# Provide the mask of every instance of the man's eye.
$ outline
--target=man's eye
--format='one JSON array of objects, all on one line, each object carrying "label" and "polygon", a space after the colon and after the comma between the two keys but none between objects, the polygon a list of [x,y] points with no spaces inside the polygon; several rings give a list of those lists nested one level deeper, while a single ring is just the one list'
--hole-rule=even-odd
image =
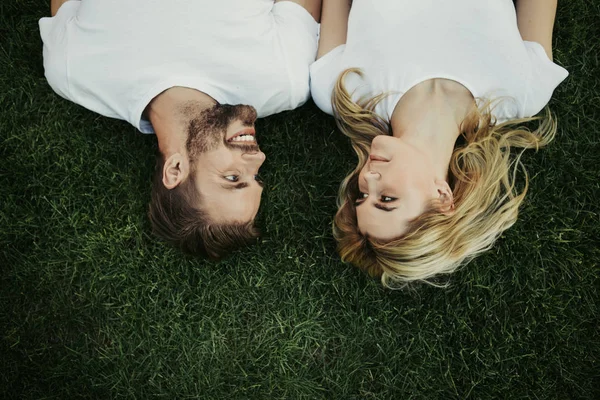
[{"label": "man's eye", "polygon": [[237,175],[228,175],[224,177],[226,179],[232,182],[237,182],[239,180],[239,176]]},{"label": "man's eye", "polygon": [[387,203],[397,200],[397,198],[395,198],[387,196],[382,196],[381,198],[381,202],[386,203]]}]

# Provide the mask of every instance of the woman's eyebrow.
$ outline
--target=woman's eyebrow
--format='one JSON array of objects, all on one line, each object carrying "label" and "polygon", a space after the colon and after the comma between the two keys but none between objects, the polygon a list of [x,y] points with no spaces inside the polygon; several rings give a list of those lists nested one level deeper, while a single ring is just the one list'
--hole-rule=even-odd
[{"label": "woman's eyebrow", "polygon": [[[374,203],[374,207],[387,212],[390,212],[396,209],[398,208],[396,207],[389,207],[384,205],[380,203]],[[354,204],[355,207],[358,207],[364,203],[366,202],[364,201],[355,201]]]},{"label": "woman's eyebrow", "polygon": [[374,206],[375,207],[381,210],[388,212],[390,212],[398,208],[396,207],[389,207],[379,203],[375,203]]}]

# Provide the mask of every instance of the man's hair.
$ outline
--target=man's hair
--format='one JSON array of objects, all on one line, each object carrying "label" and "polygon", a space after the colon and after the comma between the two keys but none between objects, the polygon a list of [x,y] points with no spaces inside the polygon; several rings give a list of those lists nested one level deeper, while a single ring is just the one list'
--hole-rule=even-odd
[{"label": "man's hair", "polygon": [[152,185],[151,201],[148,214],[154,234],[189,254],[206,256],[212,259],[217,260],[228,254],[232,250],[249,244],[257,239],[260,233],[255,226],[253,220],[243,223],[233,223],[221,224],[213,223],[206,212],[200,208],[202,197],[195,184],[195,173],[193,166],[187,178],[173,189],[166,188],[162,181],[163,170],[165,161],[164,156],[158,152]]}]

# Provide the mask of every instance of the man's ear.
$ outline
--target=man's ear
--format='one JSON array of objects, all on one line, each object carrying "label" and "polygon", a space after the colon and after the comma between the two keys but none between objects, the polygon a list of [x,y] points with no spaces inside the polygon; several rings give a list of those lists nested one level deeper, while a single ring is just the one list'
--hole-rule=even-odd
[{"label": "man's ear", "polygon": [[186,179],[189,173],[189,165],[188,161],[186,157],[179,153],[175,153],[167,158],[163,168],[163,174],[162,181],[164,185],[167,189],[173,189]]},{"label": "man's ear", "polygon": [[435,182],[438,194],[438,211],[445,215],[450,215],[454,213],[455,208],[452,190],[448,184],[445,180],[440,180]]}]

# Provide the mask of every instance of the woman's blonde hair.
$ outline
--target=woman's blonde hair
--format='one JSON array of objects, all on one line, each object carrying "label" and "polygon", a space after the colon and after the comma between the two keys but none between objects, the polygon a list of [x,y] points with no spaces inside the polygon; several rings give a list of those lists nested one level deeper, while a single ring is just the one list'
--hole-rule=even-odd
[{"label": "woman's blonde hair", "polygon": [[[520,160],[524,149],[537,149],[551,142],[556,134],[556,123],[548,109],[543,117],[525,118],[497,124],[491,112],[493,105],[490,101],[474,109],[462,123],[461,134],[449,165],[449,183],[453,190],[455,208],[452,213],[440,213],[434,206],[411,222],[408,232],[392,240],[382,240],[362,234],[358,228],[355,205],[358,194],[358,175],[368,159],[371,142],[376,135],[391,135],[390,123],[375,113],[375,107],[387,94],[382,94],[354,102],[343,81],[350,73],[363,74],[359,69],[347,69],[338,78],[332,96],[332,103],[338,128],[349,138],[358,157],[358,165],[341,183],[338,198],[338,210],[335,217],[333,230],[341,259],[363,269],[373,276],[381,276],[382,283],[389,287],[416,280],[426,280],[434,275],[451,273],[460,265],[489,249],[500,234],[515,223],[520,205],[528,188],[528,175]],[[539,120],[539,125],[534,132],[518,124]],[[524,187],[519,191],[515,184],[519,170],[524,174]],[[510,156],[513,148],[522,149],[514,156]]]}]

